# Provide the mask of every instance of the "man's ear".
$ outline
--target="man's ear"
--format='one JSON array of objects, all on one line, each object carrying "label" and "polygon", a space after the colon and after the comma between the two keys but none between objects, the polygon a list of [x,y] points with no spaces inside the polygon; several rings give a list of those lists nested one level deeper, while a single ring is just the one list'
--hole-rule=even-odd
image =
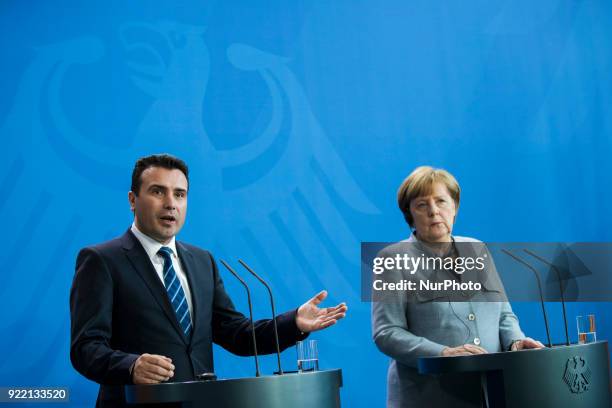
[{"label": "man's ear", "polygon": [[135,203],[136,195],[131,191],[129,191],[128,194],[128,200],[130,205],[130,209],[133,213],[135,210]]}]

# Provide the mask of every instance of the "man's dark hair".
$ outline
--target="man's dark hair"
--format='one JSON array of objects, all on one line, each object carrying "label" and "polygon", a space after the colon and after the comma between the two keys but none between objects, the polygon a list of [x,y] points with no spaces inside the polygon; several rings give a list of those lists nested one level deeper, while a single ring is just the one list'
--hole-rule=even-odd
[{"label": "man's dark hair", "polygon": [[159,167],[171,170],[173,169],[177,169],[183,172],[189,185],[188,167],[184,161],[174,156],[167,154],[155,154],[138,159],[135,164],[132,175],[131,190],[137,197],[142,183],[141,174],[147,169],[151,167]]}]

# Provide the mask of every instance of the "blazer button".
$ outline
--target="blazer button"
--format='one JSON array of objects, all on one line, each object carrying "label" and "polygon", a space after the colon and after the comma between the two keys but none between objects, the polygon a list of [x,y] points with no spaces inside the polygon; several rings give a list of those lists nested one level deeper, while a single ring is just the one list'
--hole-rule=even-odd
[{"label": "blazer button", "polygon": [[468,320],[470,321],[474,321],[476,316],[474,315],[476,314],[470,313],[468,316]]},{"label": "blazer button", "polygon": [[474,337],[473,343],[478,346],[479,344],[480,346],[481,342],[480,338],[476,337],[475,339]]}]

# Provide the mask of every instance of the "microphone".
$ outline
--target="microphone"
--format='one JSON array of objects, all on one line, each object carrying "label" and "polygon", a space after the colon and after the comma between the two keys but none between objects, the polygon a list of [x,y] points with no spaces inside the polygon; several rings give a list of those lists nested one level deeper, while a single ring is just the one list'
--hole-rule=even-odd
[{"label": "microphone", "polygon": [[246,269],[258,280],[265,286],[269,294],[272,312],[273,328],[274,328],[275,342],[277,352],[278,374],[283,376],[283,372],[281,364],[280,349],[277,326],[275,309],[275,305],[271,289],[267,282],[262,278],[243,261],[244,260],[238,259],[239,263]]},{"label": "microphone", "polygon": [[509,251],[505,249],[501,249],[501,251],[508,255],[531,270],[535,274],[538,286],[540,299],[541,304],[543,313],[546,331],[548,342],[548,347],[552,348],[552,342],[551,342],[549,326],[546,312],[544,303],[544,299],[542,291],[541,282],[540,277],[538,271],[534,268],[528,263],[523,260]]},{"label": "microphone", "polygon": [[256,377],[260,377],[259,361],[258,360],[257,348],[255,331],[253,317],[251,297],[249,288],[245,281],[224,261],[220,259],[220,261],[242,284],[245,288],[247,292],[247,298],[249,310],[251,326],[253,346],[254,355],[255,359],[256,371]]},{"label": "microphone", "polygon": [[523,249],[526,253],[546,264],[552,268],[555,272],[559,283],[560,292],[562,307],[564,324],[566,339],[566,345],[570,346],[570,344],[566,314],[565,302],[563,292],[563,288],[559,271],[557,267],[553,264],[535,253],[527,249]]}]

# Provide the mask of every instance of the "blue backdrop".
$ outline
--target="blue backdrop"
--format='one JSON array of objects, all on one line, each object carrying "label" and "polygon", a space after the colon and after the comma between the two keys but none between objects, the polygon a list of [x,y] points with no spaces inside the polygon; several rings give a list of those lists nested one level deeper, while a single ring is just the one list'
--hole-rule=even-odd
[{"label": "blue backdrop", "polygon": [[[320,341],[321,368],[342,367],[345,380],[341,398],[346,407],[384,406],[387,359],[371,343],[369,304],[360,302],[359,251],[360,241],[395,241],[410,234],[395,203],[396,187],[413,168],[424,163],[447,168],[458,177],[464,192],[455,233],[492,241],[611,241],[612,47],[612,4],[604,1],[449,1],[437,6],[428,1],[311,1],[51,2],[4,0],[0,6],[0,42],[3,54],[0,102],[0,133],[6,154],[0,164],[3,281],[0,287],[0,386],[69,386],[72,406],[93,406],[97,387],[74,371],[70,364],[68,297],[77,249],[121,234],[132,223],[127,198],[132,164],[139,156],[167,151],[185,159],[192,169],[188,220],[179,238],[208,249],[235,265],[239,256],[272,281],[281,311],[297,306],[324,287],[330,291],[329,305],[346,300],[350,315],[337,326],[312,336]],[[255,372],[252,361],[215,349],[216,370],[221,377],[249,376]],[[513,304],[525,331],[543,341],[544,335],[537,303]],[[612,322],[607,304],[570,304],[569,317],[589,310],[598,314],[598,337],[608,338]],[[224,273],[229,291],[240,309],[246,310],[242,288]],[[255,290],[257,317],[269,316],[264,290]],[[293,349],[282,354],[287,369],[296,365]],[[552,320],[555,341],[561,341],[561,320]],[[262,366],[268,374],[274,369],[274,357],[266,357]]]}]

